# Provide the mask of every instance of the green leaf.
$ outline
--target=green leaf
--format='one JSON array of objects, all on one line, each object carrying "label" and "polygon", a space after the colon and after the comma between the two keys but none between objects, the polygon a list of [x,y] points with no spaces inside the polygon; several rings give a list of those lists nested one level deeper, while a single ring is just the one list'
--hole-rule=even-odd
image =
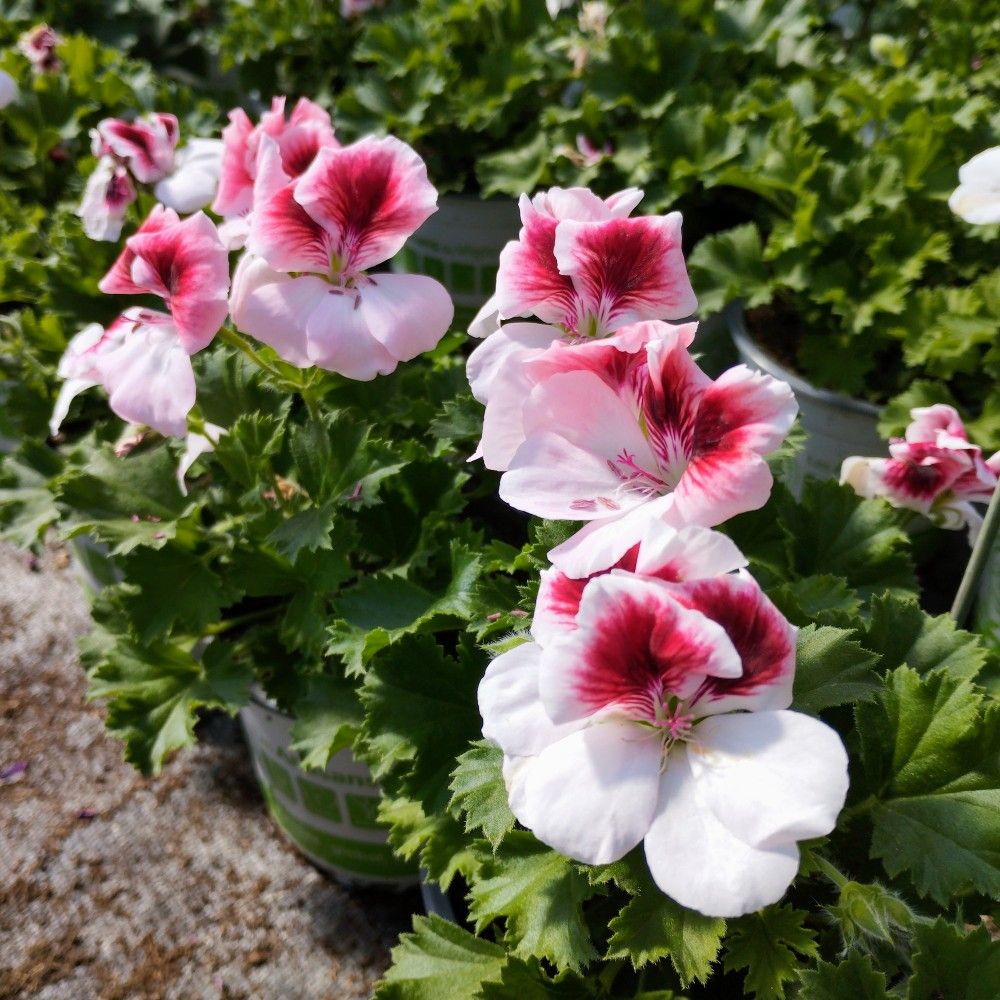
[{"label": "green leaf", "polygon": [[735,299],[743,299],[748,306],[760,305],[769,301],[773,293],[763,254],[759,232],[755,224],[749,223],[701,239],[687,259],[692,282],[698,296],[700,310],[708,314],[716,313]]},{"label": "green leaf", "polygon": [[585,877],[578,873],[573,862],[537,841],[529,832],[514,832],[507,837],[494,856],[484,861],[480,879],[472,886],[470,915],[476,922],[477,933],[495,920],[506,919],[506,938],[513,946],[514,954],[526,958],[534,956],[547,959],[559,967],[577,970],[598,956],[583,920],[582,903],[592,892]]},{"label": "green leaf", "polygon": [[874,800],[871,816],[874,826],[871,855],[881,859],[891,877],[908,872],[919,894],[946,903],[951,896],[969,890],[1000,896],[1000,826],[995,819],[1000,811],[999,711],[995,704],[984,709],[984,697],[968,680],[953,678],[939,671],[922,678],[914,671],[902,666],[886,679],[884,690],[877,703],[857,706],[855,713],[867,788]]},{"label": "green leaf", "polygon": [[664,895],[649,878],[647,885],[640,894],[634,896],[609,924],[611,934],[606,959],[627,958],[636,969],[668,956],[684,987],[695,981],[706,982],[712,972],[726,928],[725,919],[708,917],[683,907]]},{"label": "green leaf", "polygon": [[378,780],[394,773],[401,792],[421,801],[429,811],[444,808],[449,798],[448,782],[456,759],[482,731],[475,693],[482,674],[481,666],[471,664],[463,654],[460,661],[447,656],[431,636],[420,635],[405,637],[373,658],[361,690],[361,700],[365,710],[365,756]]},{"label": "green leaf", "polygon": [[341,750],[352,746],[362,722],[362,710],[355,685],[341,677],[310,677],[306,693],[296,705],[294,711],[295,721],[291,730],[291,749],[301,755],[301,766],[307,769],[324,770],[332,756]]},{"label": "green leaf", "polygon": [[935,924],[919,928],[914,936],[913,975],[909,984],[906,1000],[993,1000],[1000,995],[1000,941],[993,940],[987,928],[981,925],[968,934],[940,918]]},{"label": "green leaf", "polygon": [[790,563],[800,576],[824,574],[842,577],[865,598],[889,590],[915,591],[917,586],[912,563],[908,551],[908,536],[900,526],[900,514],[883,501],[859,499],[850,488],[831,481],[806,480],[801,504],[790,505],[781,512],[781,524],[786,533]]},{"label": "green leaf", "polygon": [[600,985],[591,979],[586,979],[573,972],[566,970],[553,977],[548,974],[537,959],[523,960],[509,956],[502,970],[500,982],[485,982],[477,998],[483,1000],[590,1000],[606,996]]},{"label": "green leaf", "polygon": [[495,850],[503,839],[514,827],[515,819],[509,808],[506,785],[502,773],[503,754],[499,747],[485,741],[477,741],[472,748],[460,756],[449,785],[453,793],[449,808],[462,810],[465,814],[465,828],[468,833],[480,829]]},{"label": "green leaf", "polygon": [[168,633],[177,622],[186,634],[199,635],[206,626],[219,620],[221,610],[238,599],[240,591],[211,570],[202,560],[189,551],[170,545],[158,551],[139,549],[123,560],[123,568],[131,589],[121,597],[122,606],[128,611],[132,625],[141,642],[147,643]]},{"label": "green leaf", "polygon": [[843,962],[837,965],[820,961],[815,969],[801,971],[801,981],[800,1000],[885,1000],[887,996],[885,975],[873,969],[869,957],[853,953]]},{"label": "green leaf", "polygon": [[877,883],[861,883],[849,881],[839,887],[837,902],[828,909],[836,920],[847,947],[869,948],[873,941],[895,946],[902,942],[920,919],[899,895]]},{"label": "green leaf", "polygon": [[162,642],[146,647],[127,641],[120,641],[107,651],[92,673],[87,697],[105,699],[108,703],[107,727],[126,743],[126,759],[147,775],[159,773],[167,756],[176,749],[194,744],[195,710],[204,707],[217,708],[233,713],[246,703],[253,674],[251,669],[232,660],[220,642],[210,644],[200,662],[180,647]]},{"label": "green leaf", "polygon": [[881,659],[879,667],[886,672],[904,664],[921,674],[943,668],[953,677],[974,678],[986,662],[988,654],[976,635],[958,629],[949,615],[930,616],[920,608],[916,600],[887,594],[873,599],[871,606],[871,619],[862,642],[871,649],[879,652]]},{"label": "green leaf", "polygon": [[221,436],[215,445],[214,457],[235,482],[248,489],[258,488],[264,484],[273,485],[269,461],[280,449],[283,441],[285,426],[284,416],[252,412],[241,414],[231,426],[226,434]]},{"label": "green leaf", "polygon": [[854,631],[827,626],[809,625],[799,630],[797,641],[796,671],[794,681],[794,707],[802,711],[815,714],[833,706],[872,699],[882,688],[872,669],[877,662],[877,656],[853,640]]},{"label": "green leaf", "polygon": [[301,552],[332,548],[331,533],[334,529],[335,507],[331,502],[320,507],[310,507],[290,516],[269,534],[266,541],[293,564]]},{"label": "green leaf", "polygon": [[58,520],[60,512],[55,502],[49,485],[62,466],[54,452],[33,441],[24,441],[18,454],[4,456],[0,481],[0,536],[22,548],[28,548],[41,538],[46,528]]},{"label": "green leaf", "polygon": [[375,989],[374,1000],[475,1000],[483,983],[499,981],[506,954],[502,947],[473,936],[455,924],[433,915],[429,917],[414,916],[412,932],[401,935],[399,944],[392,949],[392,965]]},{"label": "green leaf", "polygon": [[793,624],[803,626],[813,622],[820,624],[834,624],[857,617],[861,604],[856,593],[851,590],[844,579],[827,574],[805,577],[768,590],[768,596]]},{"label": "green leaf", "polygon": [[779,1000],[785,996],[787,984],[797,979],[801,960],[818,957],[814,932],[803,925],[807,914],[788,905],[780,906],[768,906],[757,913],[742,917],[730,924],[731,933],[727,939],[724,967],[727,972],[742,969],[747,969],[744,983],[746,990],[762,1000]]}]

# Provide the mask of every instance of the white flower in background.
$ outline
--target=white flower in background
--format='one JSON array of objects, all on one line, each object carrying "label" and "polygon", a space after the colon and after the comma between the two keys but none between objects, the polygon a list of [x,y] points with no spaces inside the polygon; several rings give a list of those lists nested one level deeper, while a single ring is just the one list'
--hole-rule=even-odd
[{"label": "white flower in background", "polygon": [[19,88],[14,78],[7,71],[0,70],[0,109],[4,108],[18,99],[19,95]]},{"label": "white flower in background", "polygon": [[566,9],[574,5],[575,0],[546,0],[546,8],[551,18],[555,19],[561,10]]},{"label": "white flower in background", "polygon": [[967,222],[973,224],[991,224],[1000,223],[1000,146],[995,146],[976,155],[959,169],[960,186],[949,197],[949,208]]},{"label": "white flower in background", "polygon": [[207,421],[204,425],[204,434],[189,432],[185,439],[185,450],[178,464],[176,476],[179,489],[182,495],[187,496],[188,492],[185,477],[196,460],[203,455],[212,452],[220,437],[227,433],[225,428]]},{"label": "white flower in background", "polygon": [[154,194],[159,201],[181,214],[190,214],[208,205],[215,197],[219,182],[223,150],[222,140],[196,138],[188,141],[176,154],[172,171],[155,185]]},{"label": "white flower in background", "polygon": [[126,167],[109,156],[102,156],[87,182],[82,200],[77,212],[83,223],[84,229],[89,239],[114,242],[118,240],[128,207],[137,199],[136,191]]}]

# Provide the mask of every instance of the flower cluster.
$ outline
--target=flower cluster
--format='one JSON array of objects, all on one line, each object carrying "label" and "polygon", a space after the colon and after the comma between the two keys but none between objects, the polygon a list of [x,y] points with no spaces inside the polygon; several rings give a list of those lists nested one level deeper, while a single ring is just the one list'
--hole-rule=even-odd
[{"label": "flower cluster", "polygon": [[166,113],[153,113],[130,122],[120,119],[104,119],[91,133],[93,154],[99,160],[86,185],[79,212],[88,236],[95,240],[114,241],[119,238],[127,209],[137,198],[135,183],[151,186],[158,201],[182,214],[191,213],[206,206],[213,198],[218,182],[222,149],[221,141],[213,139],[193,139],[180,149],[176,149],[180,133],[177,117]]},{"label": "flower cluster", "polygon": [[33,71],[40,74],[50,73],[57,73],[62,69],[62,64],[55,52],[62,39],[51,27],[43,23],[36,26],[21,36],[18,42],[18,48],[31,64]]},{"label": "flower cluster", "polygon": [[984,519],[974,505],[988,503],[996,488],[1000,474],[1000,451],[986,460],[979,447],[971,443],[961,417],[953,407],[943,404],[913,409],[905,435],[890,442],[888,458],[848,457],[842,465],[841,482],[851,485],[861,497],[883,497],[894,506],[922,514],[941,527],[957,530],[967,527],[971,541],[975,540]]},{"label": "flower cluster", "polygon": [[[218,146],[221,163],[201,194],[216,195],[213,209],[229,221],[219,227],[202,211],[181,220],[174,208],[157,204],[99,286],[107,294],[158,295],[168,312],[132,306],[106,329],[90,325],[72,340],[59,366],[64,382],[50,425],[56,434],[76,394],[100,384],[108,393],[112,410],[126,420],[148,425],[166,435],[182,436],[197,392],[190,356],[208,346],[230,315],[238,329],[273,347],[277,354],[297,367],[317,367],[367,381],[434,347],[451,324],[454,307],[441,284],[421,275],[368,274],[369,269],[391,258],[436,207],[437,195],[416,152],[394,138],[366,138],[344,148],[336,142],[328,114],[311,101],[301,99],[286,122],[282,97],[254,127],[242,109],[233,110],[222,140],[194,140]],[[178,130],[175,116],[160,113],[134,123],[106,120],[94,133],[104,202],[134,198],[130,176],[141,183],[156,183],[156,193],[190,191],[174,156]],[[206,434],[188,442],[191,457],[210,448],[224,429],[205,425]],[[230,294],[229,251],[245,241],[249,247],[237,264]]]},{"label": "flower cluster", "polygon": [[[689,354],[698,324],[664,322],[689,316],[696,304],[681,253],[681,216],[630,217],[643,195],[630,189],[603,201],[586,189],[554,189],[521,202],[523,229],[502,252],[496,292],[474,322],[474,334],[489,334],[468,360],[471,391],[486,406],[478,457],[502,473],[500,494],[511,506],[544,517],[588,523],[548,555],[553,565],[542,577],[530,641],[494,659],[478,693],[486,736],[503,748],[509,803],[516,817],[541,840],[579,861],[607,864],[641,843],[658,887],[685,906],[719,917],[745,913],[779,899],[798,870],[797,841],[830,832],[847,793],[847,758],[837,735],[819,721],[788,711],[795,664],[795,631],[747,573],[736,545],[710,527],[767,503],[773,479],[764,456],[781,445],[798,411],[789,385],[739,365],[713,381]],[[526,315],[545,321],[503,323]]]}]

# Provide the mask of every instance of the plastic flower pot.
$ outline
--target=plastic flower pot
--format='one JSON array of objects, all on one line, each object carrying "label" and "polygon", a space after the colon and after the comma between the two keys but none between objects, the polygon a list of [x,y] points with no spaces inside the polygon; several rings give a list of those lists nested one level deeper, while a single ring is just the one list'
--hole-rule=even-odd
[{"label": "plastic flower pot", "polygon": [[105,587],[120,582],[122,578],[121,570],[115,565],[107,545],[94,539],[88,535],[78,535],[70,539],[69,544],[73,557],[73,565],[77,576],[91,595],[95,595]]},{"label": "plastic flower pot", "polygon": [[520,226],[520,219],[516,202],[512,199],[502,198],[486,200],[466,195],[443,195],[439,200],[438,209],[408,241],[406,247],[392,260],[392,269],[398,272],[426,274],[442,282],[452,296],[456,308],[455,325],[468,324],[485,300],[494,292],[500,252],[509,240],[516,239]]},{"label": "plastic flower pot", "polygon": [[746,327],[743,309],[736,303],[726,309],[727,322],[741,362],[752,368],[787,382],[792,387],[800,409],[800,420],[808,436],[803,449],[799,452],[789,486],[797,495],[805,477],[839,478],[842,461],[851,455],[868,456],[880,455],[885,451],[886,443],[878,431],[879,408],[873,404],[814,386],[770,357],[751,337]]},{"label": "plastic flower pot", "polygon": [[349,748],[333,756],[324,772],[307,772],[299,766],[296,754],[289,748],[293,718],[277,708],[259,689],[252,689],[250,702],[239,713],[261,790],[273,820],[298,851],[324,872],[346,884],[409,887],[418,883],[416,866],[397,858],[390,850],[386,830],[375,820],[380,794],[366,765],[355,759]]}]

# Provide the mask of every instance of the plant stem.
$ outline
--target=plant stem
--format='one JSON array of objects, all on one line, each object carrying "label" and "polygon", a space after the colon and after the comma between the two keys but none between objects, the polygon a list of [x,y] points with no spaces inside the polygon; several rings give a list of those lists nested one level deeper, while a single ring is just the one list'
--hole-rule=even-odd
[{"label": "plant stem", "polygon": [[253,361],[259,367],[284,382],[287,380],[283,373],[273,366],[240,335],[234,331],[223,327],[219,332],[218,336],[226,343],[238,349]]},{"label": "plant stem", "polygon": [[274,615],[276,607],[270,607],[223,620],[204,629],[202,635],[209,636],[218,635],[238,626]]},{"label": "plant stem", "polygon": [[951,608],[951,616],[959,627],[963,626],[974,602],[979,581],[1000,532],[1000,488],[996,488],[989,504],[983,523]]}]

